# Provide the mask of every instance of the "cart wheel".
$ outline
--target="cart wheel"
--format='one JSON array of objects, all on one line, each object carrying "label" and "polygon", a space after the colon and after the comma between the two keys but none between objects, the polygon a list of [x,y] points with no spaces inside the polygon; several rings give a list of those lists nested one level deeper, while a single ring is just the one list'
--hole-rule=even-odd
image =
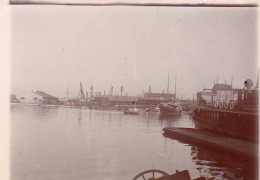
[{"label": "cart wheel", "polygon": [[[140,173],[136,175],[133,179],[134,180],[138,180],[140,177],[142,180],[153,180],[155,178],[155,174],[159,174],[160,175],[159,177],[168,176],[169,174],[163,171],[155,169],[150,169],[152,170],[147,170]],[[146,179],[145,175],[149,176],[147,174],[149,174],[151,175],[147,178],[149,179]],[[158,178],[158,176],[156,177]]]}]

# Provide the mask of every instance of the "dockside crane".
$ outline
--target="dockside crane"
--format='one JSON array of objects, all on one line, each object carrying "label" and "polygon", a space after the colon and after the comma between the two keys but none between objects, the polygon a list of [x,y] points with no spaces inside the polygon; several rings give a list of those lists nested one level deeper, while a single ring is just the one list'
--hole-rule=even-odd
[{"label": "dockside crane", "polygon": [[82,98],[80,99],[84,98],[85,100],[85,95],[82,87],[82,83],[80,81],[80,90],[78,95],[77,98]]}]

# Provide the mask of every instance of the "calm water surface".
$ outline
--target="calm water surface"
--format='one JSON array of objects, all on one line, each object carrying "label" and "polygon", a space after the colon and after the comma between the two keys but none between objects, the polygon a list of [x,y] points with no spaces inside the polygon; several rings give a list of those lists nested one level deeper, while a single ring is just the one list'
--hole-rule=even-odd
[{"label": "calm water surface", "polygon": [[164,117],[156,112],[152,112],[148,113],[143,110],[138,116],[134,115],[124,115],[123,112],[67,108],[59,107],[17,106],[11,106],[11,174],[12,180],[89,180],[113,180],[132,179],[135,175],[144,170],[156,168],[164,171],[168,173],[173,173],[177,170],[189,170],[191,178],[196,178],[202,175],[208,178],[217,179],[252,179],[254,173],[251,172],[252,168],[248,162],[231,157],[226,154],[222,154],[213,150],[164,137],[162,129],[167,126],[184,127],[194,127],[192,118],[187,115],[183,115],[175,117]]}]

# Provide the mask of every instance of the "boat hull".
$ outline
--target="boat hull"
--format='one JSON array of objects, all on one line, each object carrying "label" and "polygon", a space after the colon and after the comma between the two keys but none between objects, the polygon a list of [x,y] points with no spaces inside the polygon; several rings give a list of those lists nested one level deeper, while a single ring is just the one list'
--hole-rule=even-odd
[{"label": "boat hull", "polygon": [[160,105],[159,108],[161,113],[164,114],[181,114],[182,111],[179,109],[174,107],[170,107],[162,105]]},{"label": "boat hull", "polygon": [[258,113],[234,111],[222,110],[213,109],[209,108],[196,108],[193,113],[193,118],[196,126],[200,128],[204,128],[235,137],[241,138],[254,141],[258,141]]},{"label": "boat hull", "polygon": [[139,112],[129,111],[124,111],[124,114],[133,115],[139,115]]}]

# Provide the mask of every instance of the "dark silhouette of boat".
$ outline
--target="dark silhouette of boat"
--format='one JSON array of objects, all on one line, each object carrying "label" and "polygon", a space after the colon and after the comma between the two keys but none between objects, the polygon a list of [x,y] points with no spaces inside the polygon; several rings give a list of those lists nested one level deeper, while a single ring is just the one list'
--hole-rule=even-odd
[{"label": "dark silhouette of boat", "polygon": [[123,114],[135,115],[139,115],[139,109],[135,108],[129,108],[123,112],[125,113]]},{"label": "dark silhouette of boat", "polygon": [[258,79],[256,87],[252,88],[253,84],[251,80],[249,79],[245,81],[243,89],[233,89],[232,85],[222,84],[215,84],[209,93],[204,90],[204,91],[197,93],[197,105],[193,113],[193,118],[196,126],[200,128],[204,128],[236,137],[241,138],[252,141],[258,141],[258,134],[259,102],[258,103],[259,94]]},{"label": "dark silhouette of boat", "polygon": [[171,102],[167,103],[161,103],[159,106],[160,112],[163,114],[181,114],[182,110],[182,109],[179,103],[175,102]]}]

